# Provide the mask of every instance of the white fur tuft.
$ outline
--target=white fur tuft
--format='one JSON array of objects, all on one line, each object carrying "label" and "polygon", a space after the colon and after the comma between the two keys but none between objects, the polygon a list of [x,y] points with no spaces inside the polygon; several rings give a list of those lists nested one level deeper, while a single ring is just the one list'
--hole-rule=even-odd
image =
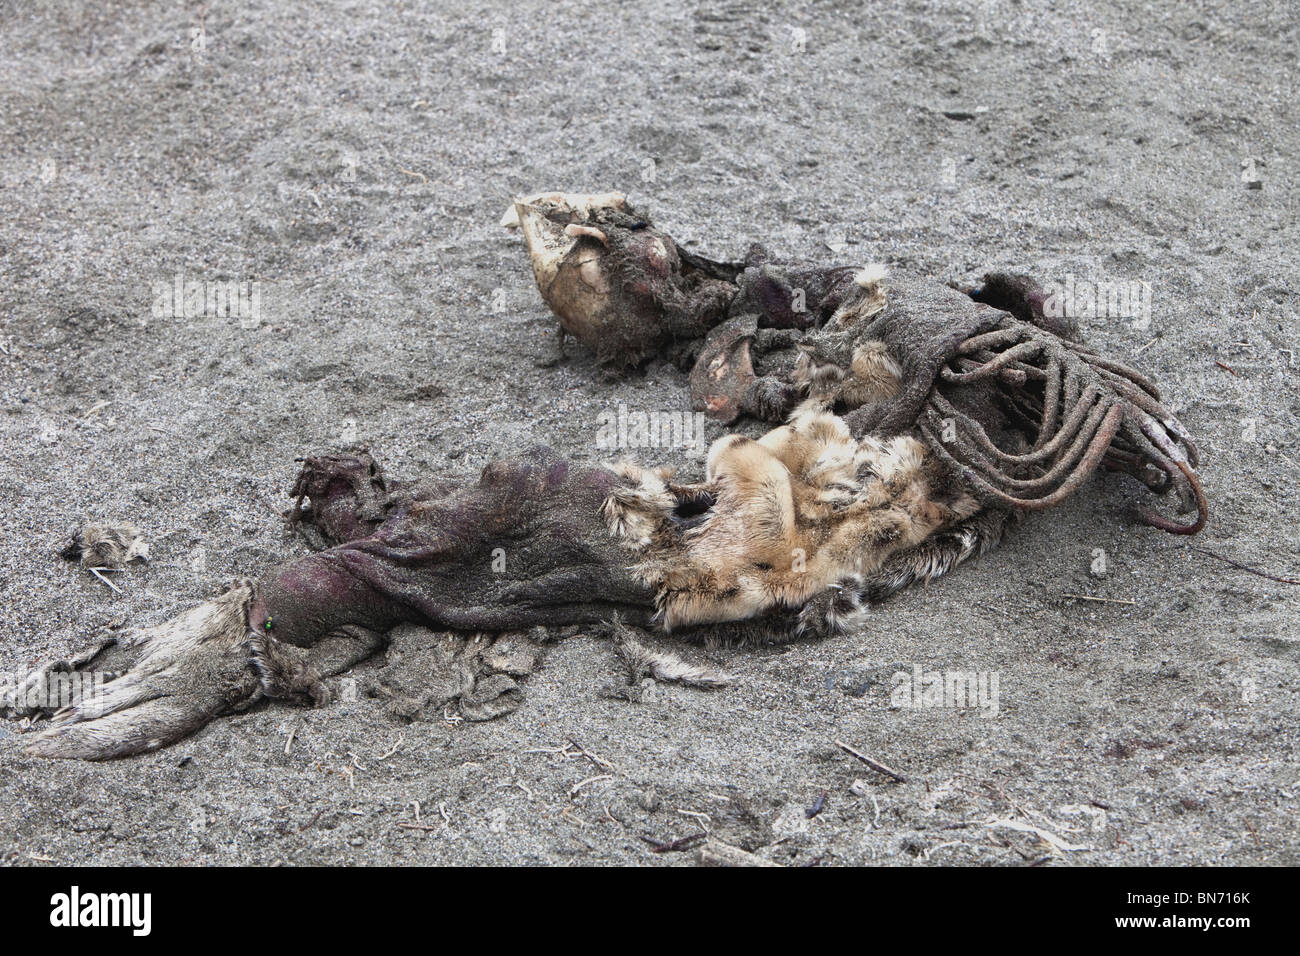
[{"label": "white fur tuft", "polygon": [[855,275],[855,283],[865,289],[869,289],[881,283],[886,277],[888,273],[888,267],[883,263],[876,262],[867,265]]}]

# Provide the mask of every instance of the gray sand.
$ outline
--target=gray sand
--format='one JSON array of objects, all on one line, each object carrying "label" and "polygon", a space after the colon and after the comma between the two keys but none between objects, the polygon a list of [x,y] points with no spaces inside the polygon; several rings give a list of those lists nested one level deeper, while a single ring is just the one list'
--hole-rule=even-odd
[{"label": "gray sand", "polygon": [[[1136,524],[1132,481],[1103,476],[1061,508],[1025,522],[999,550],[944,580],[889,601],[848,637],[763,652],[684,649],[737,675],[733,688],[709,692],[665,686],[639,705],[601,695],[623,675],[609,645],[585,636],[552,647],[519,712],[491,723],[395,722],[369,697],[312,710],[273,706],[217,722],[173,749],[104,765],[27,759],[18,722],[0,723],[0,851],[10,863],[694,863],[696,852],[652,853],[643,836],[666,842],[698,831],[780,862],[1051,865],[1297,863],[1299,589],[1236,570],[1188,547],[1197,544],[1281,575],[1300,575],[1293,494],[1300,479],[1297,251],[1297,16],[1291,3],[943,3],[897,0],[854,12],[848,4],[562,4],[214,3],[203,24],[165,3],[65,4],[3,0],[0,28],[0,671],[22,669],[82,645],[100,629],[153,623],[306,549],[277,519],[299,454],[365,443],[393,474],[476,471],[536,440],[593,463],[601,409],[684,410],[686,377],[665,364],[608,382],[572,342],[569,362],[545,369],[556,338],[515,239],[496,226],[510,196],[535,189],[625,190],[673,234],[718,257],[762,238],[783,255],[893,264],[969,280],[989,267],[1150,283],[1151,317],[1084,319],[1092,344],[1151,373],[1201,443],[1212,525],[1191,543]],[[55,556],[68,528],[88,518],[135,521],[153,543],[153,564],[114,576],[121,595]],[[914,668],[997,673],[1000,712],[891,707],[892,675]],[[263,283],[261,319],[154,316],[154,287],[176,276]],[[908,782],[891,782],[837,749],[837,738],[898,769]],[[698,467],[698,453],[650,448],[639,457]],[[1007,822],[1037,826],[1078,849],[1060,852]],[[558,751],[571,739],[614,768]],[[1247,189],[1242,162],[1251,158],[1262,189]]]}]

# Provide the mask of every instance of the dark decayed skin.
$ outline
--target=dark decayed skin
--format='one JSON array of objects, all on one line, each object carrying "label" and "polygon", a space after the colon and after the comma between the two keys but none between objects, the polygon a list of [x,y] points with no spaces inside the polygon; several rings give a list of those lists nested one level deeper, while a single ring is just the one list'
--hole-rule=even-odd
[{"label": "dark decayed skin", "polygon": [[[292,493],[310,498],[310,508],[294,511],[294,521],[307,521],[334,546],[290,563],[258,580],[248,618],[251,631],[297,647],[314,647],[327,636],[352,627],[382,632],[406,621],[461,631],[500,631],[620,622],[634,627],[654,627],[655,595],[630,570],[636,559],[615,540],[601,514],[601,506],[623,479],[607,468],[573,465],[546,448],[535,448],[520,458],[488,464],[476,483],[441,481],[410,486],[387,478],[368,453],[308,458]],[[753,620],[679,629],[673,633],[687,641],[772,642],[788,638],[799,620],[799,608],[776,608]]]},{"label": "dark decayed skin", "polygon": [[389,487],[368,457],[310,461],[305,473],[316,467],[326,493],[311,496],[313,523],[337,546],[299,560],[259,581],[249,626],[295,646],[310,646],[321,634],[349,624],[384,631],[405,620],[451,629],[497,631],[541,625],[558,626],[607,620],[617,612],[634,621],[646,620],[653,597],[626,572],[627,555],[611,540],[598,511],[618,479],[607,469],[572,466],[546,449],[536,449],[521,459],[488,464],[477,483],[459,487],[444,482],[423,488]]}]

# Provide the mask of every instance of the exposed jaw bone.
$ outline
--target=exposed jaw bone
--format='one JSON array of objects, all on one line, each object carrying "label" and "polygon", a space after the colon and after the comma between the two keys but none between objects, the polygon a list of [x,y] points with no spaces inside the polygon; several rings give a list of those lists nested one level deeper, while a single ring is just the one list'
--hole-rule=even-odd
[{"label": "exposed jaw bone", "polygon": [[604,234],[591,227],[563,224],[552,219],[537,205],[520,203],[513,207],[517,213],[517,223],[524,238],[535,279],[544,299],[558,317],[563,328],[584,343],[598,336],[608,309],[611,286],[601,261],[606,254]]},{"label": "exposed jaw bone", "polygon": [[502,227],[520,230],[524,239],[536,280],[545,300],[555,311],[566,331],[587,342],[599,333],[605,313],[611,306],[608,298],[612,287],[602,260],[608,247],[608,234],[590,223],[599,211],[626,211],[626,199],[620,192],[598,194],[543,193],[516,199],[501,220]]},{"label": "exposed jaw bone", "polygon": [[667,343],[699,337],[720,320],[735,290],[729,282],[691,267],[668,235],[655,229],[646,218],[638,216],[621,193],[586,194],[542,193],[517,199],[502,219],[502,226],[521,232],[539,291],[565,331],[596,352],[601,363],[618,367],[635,365]]},{"label": "exposed jaw bone", "polygon": [[627,210],[627,202],[625,194],[612,192],[590,194],[549,192],[517,197],[501,218],[500,225],[507,229],[516,229],[521,227],[520,207],[547,207],[570,212],[576,219],[589,220],[598,209]]}]

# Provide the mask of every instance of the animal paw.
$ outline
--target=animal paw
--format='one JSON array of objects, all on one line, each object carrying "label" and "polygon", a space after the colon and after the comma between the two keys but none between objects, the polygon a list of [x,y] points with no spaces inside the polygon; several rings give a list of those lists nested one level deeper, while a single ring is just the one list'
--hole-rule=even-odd
[{"label": "animal paw", "polygon": [[742,402],[742,411],[764,421],[775,422],[784,421],[798,400],[800,392],[797,386],[771,376],[765,376],[755,380],[747,389]]},{"label": "animal paw", "polygon": [[[385,519],[392,500],[391,490],[378,463],[365,451],[354,455],[327,455],[307,457],[289,494],[298,501],[290,517],[291,523],[310,521],[325,538],[327,544],[342,543],[369,535]],[[308,499],[311,505],[305,510],[303,505]]]},{"label": "animal paw", "polygon": [[863,583],[857,576],[847,578],[809,599],[799,610],[794,628],[796,637],[802,639],[824,639],[842,634],[866,612],[862,593]]}]

